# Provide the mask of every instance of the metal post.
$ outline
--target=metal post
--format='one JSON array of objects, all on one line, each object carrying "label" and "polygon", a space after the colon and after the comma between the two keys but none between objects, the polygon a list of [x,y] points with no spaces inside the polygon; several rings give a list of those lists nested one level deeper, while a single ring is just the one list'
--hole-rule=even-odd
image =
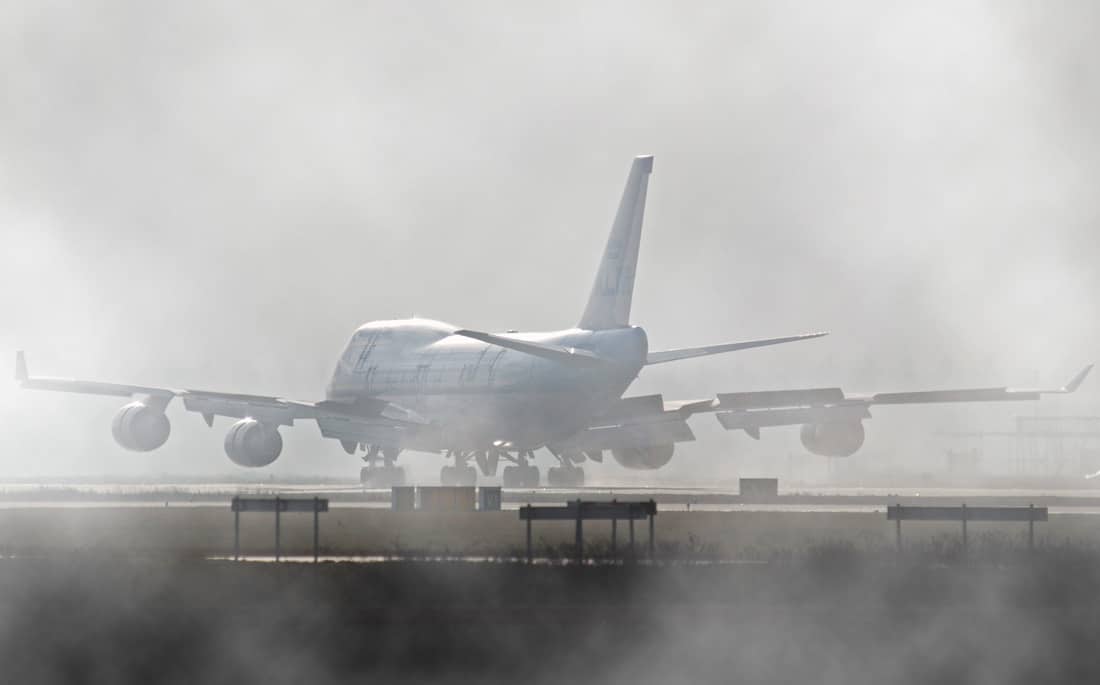
[{"label": "metal post", "polygon": [[653,560],[655,556],[655,543],[654,530],[655,516],[651,513],[649,516],[649,556],[650,560]]},{"label": "metal post", "polygon": [[611,552],[612,558],[617,558],[617,518],[612,518],[611,525],[612,523],[611,534]]},{"label": "metal post", "polygon": [[240,525],[239,496],[235,496],[233,499],[234,521],[234,560],[238,562],[240,554]]},{"label": "metal post", "polygon": [[967,525],[967,509],[966,504],[962,504],[961,512],[962,510],[962,547],[964,556],[966,555],[968,546]]},{"label": "metal post", "polygon": [[1029,508],[1028,533],[1029,551],[1033,551],[1034,547],[1034,526],[1035,516],[1034,505],[1030,503]]},{"label": "metal post", "polygon": [[533,562],[532,539],[531,505],[527,504],[526,507],[527,512],[526,527],[526,549],[527,563],[530,564]]},{"label": "metal post", "polygon": [[633,516],[632,514],[629,520],[630,557],[632,561],[636,559],[635,542],[635,524]]},{"label": "metal post", "polygon": [[898,553],[900,554],[902,550],[902,537],[901,532],[902,510],[902,505],[898,504],[896,507],[896,548]]},{"label": "metal post", "polygon": [[583,523],[581,501],[579,498],[576,502],[577,507],[576,516],[576,522],[575,539],[577,563],[582,565],[583,561]]},{"label": "metal post", "polygon": [[280,499],[277,495],[275,498],[275,560],[277,563],[280,559]]},{"label": "metal post", "polygon": [[313,549],[314,563],[317,563],[319,559],[319,498],[315,496],[314,498],[313,513]]}]

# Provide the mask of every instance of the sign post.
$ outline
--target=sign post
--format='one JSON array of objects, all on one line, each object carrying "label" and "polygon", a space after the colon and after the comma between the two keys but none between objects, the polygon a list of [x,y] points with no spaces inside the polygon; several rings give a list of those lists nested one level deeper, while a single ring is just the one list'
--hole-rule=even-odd
[{"label": "sign post", "polygon": [[960,521],[962,526],[962,548],[964,556],[968,549],[968,521],[994,522],[1028,522],[1028,540],[1029,550],[1034,548],[1034,523],[1048,521],[1048,509],[1044,507],[1036,507],[1032,504],[1027,507],[972,507],[964,504],[958,507],[942,506],[904,506],[900,505],[887,506],[887,520],[896,521],[896,541],[898,553],[902,551],[901,521],[906,520],[941,521]]},{"label": "sign post", "polygon": [[612,520],[612,548],[614,552],[617,548],[617,519],[628,519],[630,526],[631,557],[634,553],[634,520],[649,518],[649,547],[650,559],[654,557],[655,546],[654,521],[657,509],[655,501],[651,500],[645,502],[591,501],[574,500],[563,506],[554,507],[550,506],[536,507],[529,504],[519,509],[520,519],[526,521],[527,549],[527,559],[530,564],[532,560],[531,532],[533,520],[571,520],[575,522],[575,546],[577,563],[583,563],[583,521],[588,520]]},{"label": "sign post", "polygon": [[245,512],[275,512],[275,551],[274,549],[275,561],[279,561],[282,556],[281,541],[281,513],[286,512],[313,512],[313,557],[315,563],[319,561],[319,514],[329,510],[329,499],[315,497],[311,499],[297,498],[292,499],[276,496],[272,498],[264,497],[245,497],[235,496],[231,501],[231,508],[234,513],[234,560],[240,560],[240,513]]}]

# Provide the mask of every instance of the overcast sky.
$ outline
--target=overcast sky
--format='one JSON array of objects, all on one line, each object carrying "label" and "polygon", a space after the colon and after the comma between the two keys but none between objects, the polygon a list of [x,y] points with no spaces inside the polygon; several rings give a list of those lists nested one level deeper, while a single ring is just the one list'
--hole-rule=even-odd
[{"label": "overcast sky", "polygon": [[[1100,63],[1095,32],[1100,13],[1092,2],[757,3],[466,3],[428,2],[266,3],[255,13],[221,2],[17,2],[0,4],[0,348],[8,365],[16,349],[26,349],[32,373],[320,399],[340,348],[361,321],[417,314],[479,329],[554,329],[576,324],[633,154],[656,154],[632,316],[656,349],[828,329],[828,339],[649,368],[631,391],[694,399],[722,391],[837,384],[853,392],[949,386],[1059,384],[1099,354]],[[221,449],[228,419],[207,430],[200,417],[172,408],[173,438],[157,453],[128,453],[112,442],[109,425],[119,399],[34,393],[0,383],[0,477],[81,474],[235,473]],[[861,460],[897,451],[920,460],[930,432],[940,428],[1007,428],[1012,417],[1035,406],[888,408],[877,410]],[[735,454],[768,458],[800,450],[796,429],[766,431],[762,443],[722,431],[707,415],[694,420],[699,436],[661,477],[668,482],[734,474]],[[360,465],[306,422],[286,432],[287,448],[271,472],[352,475]],[[1096,414],[1098,378],[1076,397],[1042,403],[1044,413]],[[422,474],[435,474],[439,459],[411,454]]]}]

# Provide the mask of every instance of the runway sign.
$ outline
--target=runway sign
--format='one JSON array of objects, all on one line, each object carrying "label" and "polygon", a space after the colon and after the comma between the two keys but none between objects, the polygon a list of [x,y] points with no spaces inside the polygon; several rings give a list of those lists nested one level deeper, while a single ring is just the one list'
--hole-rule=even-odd
[{"label": "runway sign", "polygon": [[324,498],[309,498],[255,497],[256,498],[234,497],[231,503],[231,510],[235,512],[273,512],[277,510],[281,512],[327,512],[329,508],[329,500]]},{"label": "runway sign", "polygon": [[1048,520],[1048,511],[1046,507],[995,507],[967,506],[951,507],[890,505],[887,511],[887,518],[892,521],[911,520],[936,521],[975,521],[1014,521],[1023,522]]},{"label": "runway sign", "polygon": [[1046,507],[1035,507],[1031,505],[1027,507],[969,507],[964,504],[958,507],[932,506],[914,506],[892,505],[887,508],[887,519],[896,522],[896,546],[899,553],[902,549],[902,539],[901,524],[903,520],[916,521],[961,521],[962,545],[965,554],[968,542],[968,522],[1028,522],[1028,549],[1034,549],[1034,523],[1048,521],[1048,511]]},{"label": "runway sign", "polygon": [[[621,502],[586,501],[568,503],[564,506],[534,506],[528,505],[520,508],[520,520],[575,520],[579,518],[585,520],[600,520],[631,519],[640,520],[656,514],[656,505],[654,501],[634,502]],[[578,505],[580,510],[578,515]]]},{"label": "runway sign", "polygon": [[476,488],[471,486],[422,486],[418,488],[419,498],[419,510],[423,511],[444,512],[476,511]]},{"label": "runway sign", "polygon": [[741,497],[746,498],[774,498],[778,496],[778,478],[739,478],[739,492]]},{"label": "runway sign", "polygon": [[500,511],[502,503],[502,489],[498,486],[482,486],[478,488],[478,511]]}]

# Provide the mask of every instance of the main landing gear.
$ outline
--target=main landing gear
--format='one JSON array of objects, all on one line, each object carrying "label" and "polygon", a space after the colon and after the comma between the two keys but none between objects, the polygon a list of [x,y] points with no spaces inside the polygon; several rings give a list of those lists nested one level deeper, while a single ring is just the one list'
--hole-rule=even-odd
[{"label": "main landing gear", "polygon": [[[442,466],[440,476],[440,483],[445,486],[475,486],[477,482],[477,469],[468,463],[470,457],[477,457],[473,453],[456,450],[448,450],[444,458],[454,459],[454,464]],[[478,460],[479,465],[483,463],[483,458]]]},{"label": "main landing gear", "polygon": [[569,465],[565,466],[551,467],[548,471],[547,475],[548,483],[551,487],[566,488],[570,488],[583,487],[585,480],[584,469],[576,466]]},{"label": "main landing gear", "polygon": [[502,487],[507,488],[533,488],[538,487],[540,478],[539,469],[527,461],[533,457],[533,452],[528,451],[517,453],[514,465],[505,466],[502,476]]},{"label": "main landing gear", "polygon": [[585,477],[584,470],[575,464],[582,462],[585,458],[581,452],[561,452],[551,449],[551,453],[559,460],[560,465],[549,469],[547,475],[548,483],[551,487],[566,488],[584,487]]},{"label": "main landing gear", "polygon": [[404,467],[397,467],[394,463],[401,450],[397,448],[380,448],[376,446],[371,446],[363,457],[367,465],[360,469],[360,483],[367,488],[384,488],[404,485],[406,480]]}]

